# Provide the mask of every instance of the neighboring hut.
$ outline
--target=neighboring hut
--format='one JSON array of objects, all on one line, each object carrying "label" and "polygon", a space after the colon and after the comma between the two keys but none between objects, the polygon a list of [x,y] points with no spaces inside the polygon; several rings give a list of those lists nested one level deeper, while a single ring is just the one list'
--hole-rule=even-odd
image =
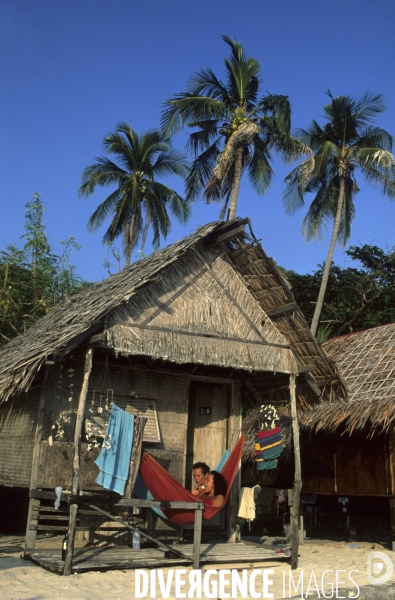
[{"label": "neighboring hut", "polygon": [[304,428],[309,431],[302,436],[303,492],[348,497],[389,497],[393,540],[395,540],[395,484],[394,480],[395,454],[394,426],[395,420],[395,324],[390,324],[328,340],[324,347],[326,352],[335,362],[347,386],[349,403],[323,403],[299,415]]},{"label": "neighboring hut", "polygon": [[[291,403],[296,378],[297,402],[302,408],[311,405],[320,397],[331,398],[336,375],[321,349],[312,337],[284,276],[258,243],[247,219],[208,224],[180,241],[140,261],[59,305],[26,332],[3,347],[0,358],[0,485],[40,489],[56,487],[71,488],[76,472],[73,440],[76,422],[84,418],[86,436],[82,439],[79,489],[98,490],[95,480],[97,469],[94,464],[111,401],[133,414],[149,417],[143,445],[163,465],[187,487],[191,485],[191,467],[194,460],[204,460],[214,467],[227,447],[233,447],[240,434],[242,406],[255,404],[258,398],[276,398],[283,403]],[[235,529],[238,485],[216,526],[231,538]],[[31,499],[28,528],[28,547],[32,547],[37,529],[37,509]],[[77,415],[78,400],[87,393],[85,414]],[[94,348],[92,371],[88,364]]]}]

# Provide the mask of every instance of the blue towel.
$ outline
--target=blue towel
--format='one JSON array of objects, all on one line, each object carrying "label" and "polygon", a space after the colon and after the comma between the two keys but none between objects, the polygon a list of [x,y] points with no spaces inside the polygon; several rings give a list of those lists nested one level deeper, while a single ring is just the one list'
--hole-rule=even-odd
[{"label": "blue towel", "polygon": [[215,469],[217,472],[221,472],[224,466],[230,455],[230,451],[231,450],[227,449],[222,457],[219,462]]},{"label": "blue towel", "polygon": [[101,451],[95,462],[98,466],[100,471],[96,479],[97,483],[105,488],[116,492],[123,496],[129,473],[130,459],[133,439],[134,423],[134,415],[128,413],[113,404],[111,410],[109,421],[106,432]]}]

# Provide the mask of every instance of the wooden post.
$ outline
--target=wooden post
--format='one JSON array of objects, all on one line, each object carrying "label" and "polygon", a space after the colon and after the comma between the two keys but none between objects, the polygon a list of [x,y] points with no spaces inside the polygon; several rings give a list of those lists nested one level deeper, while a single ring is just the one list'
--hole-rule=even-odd
[{"label": "wooden post", "polygon": [[[241,433],[241,412],[240,389],[240,384],[236,382],[231,385],[230,394],[230,408],[228,420],[228,447],[231,451],[239,438]],[[230,491],[227,504],[226,517],[226,534],[228,543],[235,543],[237,535],[237,516],[240,490],[241,486],[241,469],[239,469]]]},{"label": "wooden post", "polygon": [[395,457],[395,450],[394,435],[391,431],[388,436],[388,442],[387,449],[388,447],[389,480],[389,492],[392,497],[389,498],[390,511],[391,533],[391,547],[392,551],[395,551],[395,488],[394,479]]},{"label": "wooden post", "polygon": [[[93,348],[89,347],[87,351],[85,357],[84,375],[80,394],[75,428],[74,441],[73,475],[72,488],[72,495],[79,495],[80,475],[80,462],[81,440],[81,434],[85,411],[85,407],[88,390],[90,374],[92,369],[93,355]],[[71,574],[72,563],[75,539],[78,504],[70,504],[68,535],[68,546],[67,548],[63,574],[67,576]]]},{"label": "wooden post", "polygon": [[[30,484],[30,489],[37,489],[38,474],[40,453],[40,448],[42,436],[42,432],[44,417],[46,385],[48,379],[49,367],[46,365],[41,387],[39,404],[37,421],[35,434],[35,438],[32,461]],[[36,539],[37,533],[37,529],[30,529],[31,526],[37,526],[38,522],[38,510],[40,506],[40,499],[30,498],[29,501],[29,507],[25,540],[25,553],[35,548]]]},{"label": "wooden post", "polygon": [[290,374],[290,391],[291,409],[293,440],[294,452],[295,470],[293,492],[293,509],[291,513],[291,534],[292,546],[291,569],[298,569],[299,534],[299,515],[300,493],[302,485],[301,472],[300,447],[299,440],[299,430],[296,403],[296,394],[295,390],[296,386],[296,379],[294,374]]},{"label": "wooden post", "polygon": [[202,516],[203,512],[201,509],[195,511],[194,535],[193,550],[193,569],[199,569],[200,555],[200,547],[202,527]]},{"label": "wooden post", "polygon": [[392,551],[395,551],[395,498],[390,496],[389,501],[390,511],[391,531],[391,547]]}]

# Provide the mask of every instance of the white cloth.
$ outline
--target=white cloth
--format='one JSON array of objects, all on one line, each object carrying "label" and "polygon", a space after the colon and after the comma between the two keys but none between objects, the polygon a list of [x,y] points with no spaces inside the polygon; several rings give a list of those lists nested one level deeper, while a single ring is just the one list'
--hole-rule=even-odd
[{"label": "white cloth", "polygon": [[243,487],[240,491],[239,505],[238,510],[238,517],[246,519],[248,521],[254,520],[256,515],[255,510],[254,492],[254,488]]}]

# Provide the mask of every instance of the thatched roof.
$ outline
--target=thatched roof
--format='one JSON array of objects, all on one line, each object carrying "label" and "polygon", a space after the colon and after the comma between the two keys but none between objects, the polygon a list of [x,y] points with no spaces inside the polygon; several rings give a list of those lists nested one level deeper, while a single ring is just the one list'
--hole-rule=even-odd
[{"label": "thatched roof", "polygon": [[322,403],[316,407],[307,410],[302,417],[302,423],[309,428],[316,430],[321,429],[328,432],[332,432],[339,428],[349,433],[369,427],[371,434],[387,431],[394,426],[395,416],[395,325],[394,323],[358,332],[329,340],[324,346],[326,352],[334,360],[347,386],[348,392],[348,403]]},{"label": "thatched roof", "polygon": [[[28,390],[34,378],[45,363],[58,361],[82,343],[92,342],[92,337],[101,332],[105,346],[126,354],[138,354],[181,364],[194,361],[209,365],[226,366],[249,371],[275,371],[278,363],[280,372],[299,372],[316,395],[332,393],[335,386],[338,391],[342,389],[333,367],[312,336],[301,312],[294,301],[289,284],[272,259],[267,256],[253,234],[248,220],[236,219],[230,222],[215,222],[202,227],[187,237],[137,262],[120,272],[76,295],[68,302],[58,305],[24,334],[16,338],[0,350],[0,401],[7,400],[11,395]],[[155,318],[162,309],[163,314],[171,312],[168,305],[154,304],[152,300],[172,269],[176,270],[182,263],[190,265],[190,273],[183,283],[186,290],[188,282],[196,280],[196,261],[203,263],[222,292],[241,312],[244,308],[238,304],[248,297],[252,306],[251,317],[245,313],[245,320],[250,324],[248,333],[241,331],[236,339],[227,339],[225,329],[223,345],[237,350],[219,351],[220,357],[212,358],[212,337],[216,342],[222,335],[197,334],[194,329],[175,332],[164,327],[151,327],[150,338],[142,334],[149,328],[143,323],[133,320],[133,301],[138,298],[138,306],[151,299],[150,309]],[[223,282],[213,267],[214,262],[233,274],[233,279]],[[168,355],[170,337],[172,341],[172,355]],[[191,351],[191,341],[201,349]],[[129,318],[128,322],[122,321],[124,313]],[[131,343],[133,329],[136,342]],[[199,298],[195,297],[195,304],[199,306]],[[143,294],[149,288],[149,294]],[[222,329],[226,323],[220,323]]]}]

